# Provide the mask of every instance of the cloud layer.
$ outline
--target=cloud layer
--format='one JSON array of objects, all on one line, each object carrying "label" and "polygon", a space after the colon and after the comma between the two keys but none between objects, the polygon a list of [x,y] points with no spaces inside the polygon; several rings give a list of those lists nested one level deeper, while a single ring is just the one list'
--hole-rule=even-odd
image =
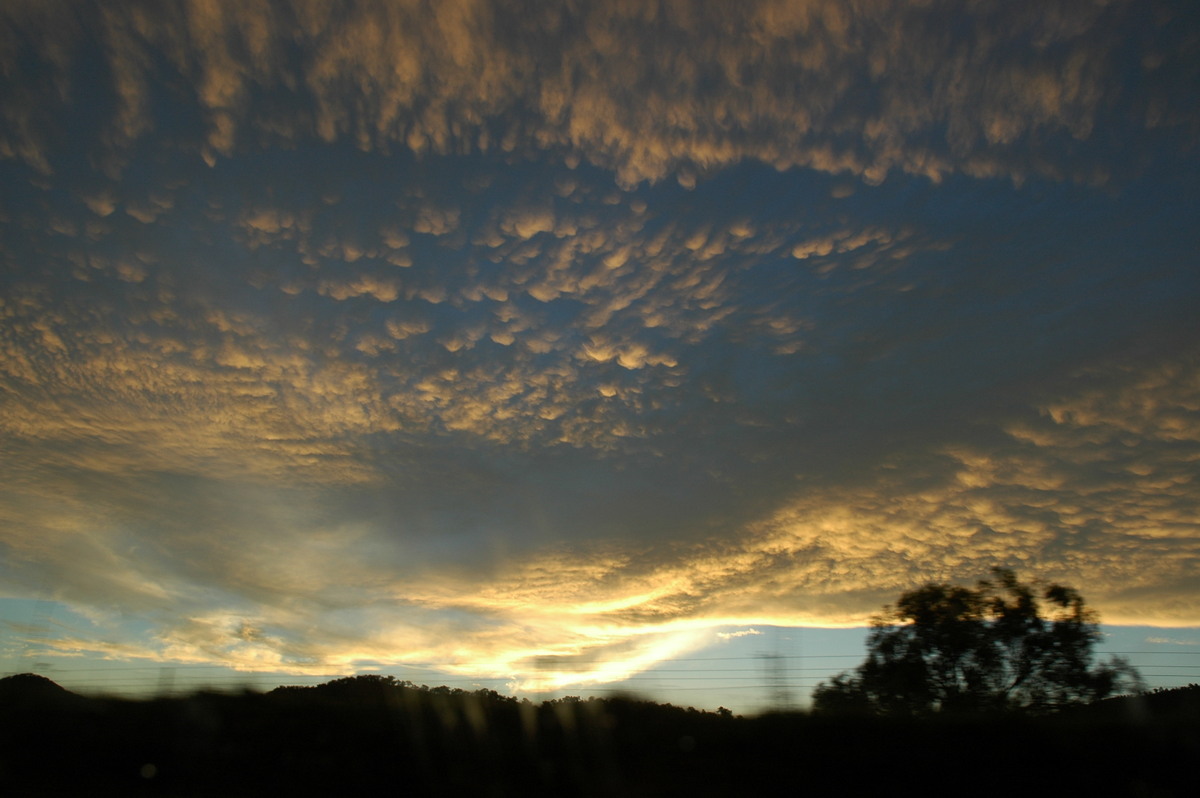
[{"label": "cloud layer", "polygon": [[[730,9],[722,3],[596,2],[584,6],[508,1],[349,3],[278,2],[253,4],[198,0],[165,8],[159,4],[12,3],[5,10],[6,135],[0,150],[45,173],[54,169],[52,148],[80,115],[99,115],[90,153],[118,172],[141,140],[170,137],[174,146],[198,147],[207,161],[265,147],[345,142],[365,151],[407,150],[428,156],[494,151],[520,158],[547,151],[614,170],[623,185],[674,176],[683,182],[748,158],[774,165],[858,175],[876,183],[895,170],[939,179],[961,171],[975,176],[1048,174],[1107,181],[1127,145],[1147,145],[1146,132],[1174,131],[1194,141],[1199,120],[1187,97],[1194,88],[1194,13],[1183,4],[1164,2],[1057,3],[1036,10],[993,4],[818,0],[758,0]],[[96,87],[108,101],[101,110],[82,98]],[[1117,126],[1137,136],[1107,135]]]},{"label": "cloud layer", "polygon": [[95,624],[56,641],[59,651],[232,664],[245,670],[327,672],[368,663],[415,662],[531,688],[610,681],[711,641],[719,625],[852,625],[921,580],[973,580],[996,564],[1081,586],[1109,622],[1199,625],[1197,463],[1200,456],[1200,339],[1198,335],[1195,12],[1174,3],[1051,4],[1032,15],[1009,5],[869,2],[590,3],[583,9],[520,3],[359,4],[198,2],[178,5],[9,3],[0,11],[0,177],[6,189],[0,211],[0,590],[64,601]]}]

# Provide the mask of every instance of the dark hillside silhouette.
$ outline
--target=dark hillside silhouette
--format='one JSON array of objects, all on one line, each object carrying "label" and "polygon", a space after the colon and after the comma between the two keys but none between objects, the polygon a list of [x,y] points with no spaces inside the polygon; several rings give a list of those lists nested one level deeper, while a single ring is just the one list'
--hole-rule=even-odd
[{"label": "dark hillside silhouette", "polygon": [[[267,693],[206,694],[136,701],[75,696],[42,677],[24,675],[0,680],[0,795],[229,796],[294,795],[690,796],[878,794],[941,785],[947,793],[969,785],[972,796],[1024,795],[1193,795],[1195,787],[1192,764],[1200,755],[1200,725],[1195,714],[1195,687],[1175,695],[1148,694],[1135,713],[1122,712],[1117,698],[1083,711],[1046,718],[1008,716],[990,719],[941,716],[929,719],[828,716],[780,713],[748,718],[623,698],[566,698],[536,704],[495,693],[413,685],[382,676],[349,677],[313,687],[283,687]],[[987,778],[980,777],[981,757],[986,760]]]},{"label": "dark hillside silhouette", "polygon": [[65,689],[50,679],[40,675],[29,673],[0,678],[0,712],[7,713],[27,708],[42,709],[51,709],[67,707],[85,700]]},{"label": "dark hillside silhouette", "polygon": [[1191,724],[1200,734],[1200,684],[1190,684],[1179,688],[1160,688],[1146,692],[1117,696],[1077,709],[1075,713],[1082,716],[1121,719],[1134,722],[1171,723]]}]

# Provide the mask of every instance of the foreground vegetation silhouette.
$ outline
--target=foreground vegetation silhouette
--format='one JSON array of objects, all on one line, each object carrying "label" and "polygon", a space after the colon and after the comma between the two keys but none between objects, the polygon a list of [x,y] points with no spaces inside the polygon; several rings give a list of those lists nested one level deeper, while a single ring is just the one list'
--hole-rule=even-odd
[{"label": "foreground vegetation silhouette", "polygon": [[936,714],[1021,713],[1042,714],[1096,702],[1113,695],[1140,691],[1144,685],[1136,670],[1120,657],[1094,665],[1094,647],[1101,639],[1097,616],[1074,589],[1053,583],[1039,590],[1019,580],[1012,570],[996,568],[992,580],[981,580],[974,588],[932,583],[905,593],[873,620],[866,660],[852,674],[843,673],[813,691],[816,711],[921,717]]},{"label": "foreground vegetation silhouette", "polygon": [[343,795],[600,796],[811,795],[874,794],[906,789],[947,793],[969,788],[972,796],[1011,795],[1018,784],[1025,795],[1194,795],[1193,763],[1200,755],[1200,686],[1105,701],[1049,716],[938,716],[926,719],[780,713],[749,717],[658,704],[627,697],[599,699],[565,698],[536,704],[491,692],[421,687],[382,676],[355,676],[312,687],[283,687],[267,693],[207,693],[141,700],[78,696],[39,676],[25,674],[0,680],[0,795],[179,796]]}]

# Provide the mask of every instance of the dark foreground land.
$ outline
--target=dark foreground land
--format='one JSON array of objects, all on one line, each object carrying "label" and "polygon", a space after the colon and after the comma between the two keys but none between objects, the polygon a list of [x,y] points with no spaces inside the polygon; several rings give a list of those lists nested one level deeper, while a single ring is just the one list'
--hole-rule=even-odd
[{"label": "dark foreground land", "polygon": [[628,699],[562,700],[535,705],[492,693],[419,688],[378,677],[343,679],[313,688],[282,688],[266,694],[204,694],[140,701],[88,698],[70,693],[47,679],[27,674],[0,680],[0,795],[244,796],[279,795],[665,796],[902,794],[1195,796],[1200,791],[1200,686],[1117,700],[1052,718],[947,719],[924,722],[783,714],[744,718]]}]

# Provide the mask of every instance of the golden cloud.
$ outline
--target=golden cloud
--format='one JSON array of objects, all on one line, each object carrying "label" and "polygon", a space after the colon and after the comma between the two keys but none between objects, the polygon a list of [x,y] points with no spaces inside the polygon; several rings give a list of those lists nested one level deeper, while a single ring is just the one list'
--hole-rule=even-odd
[{"label": "golden cloud", "polygon": [[[898,454],[852,485],[811,485],[742,527],[717,537],[673,542],[565,544],[490,560],[484,571],[463,567],[396,573],[382,531],[370,525],[329,527],[275,541],[259,532],[215,540],[206,560],[227,579],[224,590],[254,596],[253,609],[199,606],[187,619],[170,622],[143,654],[185,662],[221,660],[246,671],[327,672],[369,661],[387,664],[438,664],[454,674],[509,679],[517,689],[553,689],[618,680],[716,640],[717,627],[754,624],[856,626],[899,592],[923,581],[975,579],[994,565],[1016,566],[1030,576],[1079,585],[1107,622],[1191,626],[1200,621],[1200,599],[1192,575],[1200,555],[1197,502],[1191,487],[1200,440],[1194,417],[1200,406],[1193,353],[1130,365],[1119,363],[1077,374],[1057,396],[1004,425],[1008,443],[985,450],[966,442],[939,442]],[[51,550],[73,552],[69,592],[178,597],[190,590],[168,571],[150,572],[116,555],[125,538],[78,533],[77,508],[59,506],[57,522],[43,507],[41,529],[57,525],[57,534],[14,538],[9,544],[44,547],[20,556],[52,559]],[[478,409],[462,408],[466,417],[502,400],[484,396]],[[91,577],[79,570],[85,562],[99,565]],[[72,651],[88,646],[64,640]]]},{"label": "golden cloud", "polygon": [[[645,14],[615,0],[534,12],[516,0],[443,2],[432,10],[417,2],[339,4],[336,10],[299,2],[265,6],[209,0],[169,9],[150,4],[7,3],[2,26],[7,87],[0,152],[45,173],[53,169],[45,137],[55,117],[46,97],[70,101],[76,92],[82,30],[96,30],[115,97],[105,135],[111,163],[128,161],[127,151],[157,126],[148,88],[159,83],[155,64],[166,60],[188,82],[207,129],[198,145],[210,164],[262,139],[347,141],[364,150],[409,149],[416,154],[557,149],[612,170],[624,186],[673,175],[690,187],[698,174],[743,160],[856,175],[877,184],[893,170],[940,179],[957,171],[975,176],[1049,174],[1099,181],[1107,177],[1101,162],[1063,154],[1108,119],[1110,99],[1117,97],[1122,123],[1195,129],[1197,113],[1164,76],[1163,62],[1181,57],[1147,18],[1170,19],[1171,4],[1155,2],[1155,14],[1132,0],[1030,11],[1016,6],[947,9],[938,4],[873,0],[849,6],[839,0],[755,0],[730,11],[722,2],[659,6]],[[1121,53],[1131,28],[1146,32],[1140,73],[1123,84]],[[32,81],[21,61],[33,55],[42,70]],[[431,231],[448,229],[452,218],[421,221]],[[265,94],[281,101],[256,102]]]}]

